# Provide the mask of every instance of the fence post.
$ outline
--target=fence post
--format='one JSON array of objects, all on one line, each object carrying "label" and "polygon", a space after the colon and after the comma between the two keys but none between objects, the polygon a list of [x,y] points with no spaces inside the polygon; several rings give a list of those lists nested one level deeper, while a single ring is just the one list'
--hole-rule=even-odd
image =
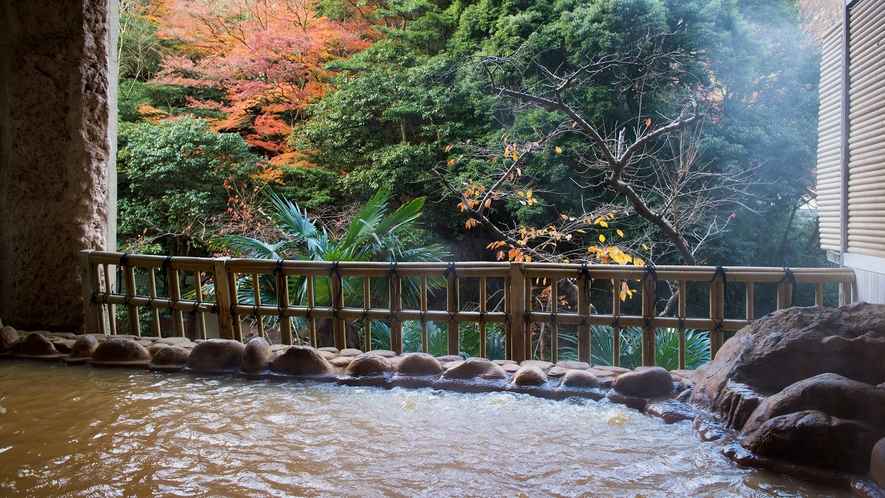
[{"label": "fence post", "polygon": [[509,350],[511,355],[510,359],[519,363],[527,359],[526,342],[530,330],[527,326],[526,313],[526,283],[524,263],[511,263],[509,274],[509,295],[510,341]]},{"label": "fence post", "polygon": [[215,285],[215,297],[217,308],[217,315],[220,338],[225,339],[234,339],[233,322],[233,317],[231,313],[231,305],[229,277],[226,267],[229,258],[218,258],[213,261],[213,277]]},{"label": "fence post", "polygon": [[592,349],[590,328],[586,321],[590,313],[590,281],[589,274],[584,274],[578,281],[578,286],[579,290],[578,297],[578,312],[581,317],[581,323],[578,328],[578,333],[579,361],[588,363],[592,363]]},{"label": "fence post", "polygon": [[447,326],[447,354],[452,355],[458,355],[460,352],[460,328],[458,323],[454,318],[454,314],[458,312],[460,307],[459,296],[459,281],[453,266],[450,266],[451,271],[447,271],[446,275],[447,285],[447,304],[446,309],[450,316]]},{"label": "fence post", "polygon": [[84,332],[87,334],[97,334],[101,333],[101,321],[100,304],[92,302],[93,297],[98,291],[98,283],[95,278],[95,273],[92,266],[89,261],[89,255],[94,251],[91,249],[79,251],[80,272],[84,313]]}]

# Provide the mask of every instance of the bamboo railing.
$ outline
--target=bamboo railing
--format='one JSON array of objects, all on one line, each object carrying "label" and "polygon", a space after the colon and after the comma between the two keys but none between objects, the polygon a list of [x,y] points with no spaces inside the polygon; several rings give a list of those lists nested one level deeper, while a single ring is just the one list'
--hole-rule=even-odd
[{"label": "bamboo railing", "polygon": [[[777,309],[791,307],[796,285],[814,285],[814,304],[824,304],[824,285],[839,285],[842,305],[850,302],[854,273],[850,268],[808,268],[635,266],[491,262],[428,262],[372,263],[152,256],[87,250],[80,253],[87,333],[118,333],[115,307],[126,308],[126,330],[139,336],[142,326],[138,310],[147,315],[149,335],[162,336],[159,310],[169,309],[172,336],[185,336],[184,312],[192,315],[193,335],[207,338],[206,314],[215,315],[220,338],[243,340],[243,320],[270,317],[278,324],[281,343],[290,344],[299,340],[318,346],[317,320],[331,321],[333,342],[338,349],[346,347],[346,323],[360,323],[363,331],[363,350],[371,350],[372,321],[383,321],[390,326],[390,349],[403,353],[403,322],[420,322],[423,349],[427,352],[429,322],[446,323],[448,354],[460,354],[459,329],[465,323],[479,328],[480,356],[486,356],[487,328],[491,323],[503,328],[506,357],[518,361],[532,358],[537,327],[548,327],[551,361],[557,361],[559,329],[565,325],[577,331],[578,360],[590,363],[592,325],[612,327],[615,365],[619,359],[620,332],[625,326],[642,328],[642,364],[655,364],[655,328],[677,329],[680,335],[680,367],[685,367],[685,330],[690,329],[710,331],[711,359],[722,346],[727,332],[736,331],[755,320],[754,291],[757,284],[777,285]],[[709,311],[705,316],[687,316],[688,285],[708,287]],[[744,284],[744,316],[726,317],[726,285]],[[679,291],[674,316],[659,316],[665,300],[656,298],[664,281]],[[598,281],[611,286],[610,309],[597,311],[591,303],[591,292],[599,293]],[[473,279],[474,302],[468,305],[459,297],[462,282]],[[618,291],[626,281],[636,289],[640,297],[622,301]],[[576,294],[576,302],[562,310],[557,299],[563,289]],[[403,286],[419,289],[415,305],[403,305]],[[262,302],[261,285],[271,283],[278,303]],[[435,294],[437,307],[431,307],[428,294],[431,282],[438,284],[441,294]],[[307,328],[303,339],[293,334],[293,318]],[[546,309],[539,307],[539,290],[552,297]],[[386,299],[378,300],[377,282],[386,282]],[[318,286],[326,292],[326,303],[318,303]],[[159,293],[157,276],[161,276],[167,291]],[[294,290],[300,302],[289,302]]]}]

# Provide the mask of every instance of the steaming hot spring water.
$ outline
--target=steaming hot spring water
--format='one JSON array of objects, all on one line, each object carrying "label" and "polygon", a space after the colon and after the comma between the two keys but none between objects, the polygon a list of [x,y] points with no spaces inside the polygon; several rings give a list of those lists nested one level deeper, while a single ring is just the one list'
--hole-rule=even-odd
[{"label": "steaming hot spring water", "polygon": [[235,377],[111,369],[6,359],[0,365],[0,496],[569,496],[838,496],[838,490],[820,488],[785,476],[737,466],[721,454],[716,443],[702,443],[688,421],[670,425],[620,405],[588,400],[552,401],[514,393],[464,394],[423,389],[414,390],[349,387],[325,383],[254,381]]}]

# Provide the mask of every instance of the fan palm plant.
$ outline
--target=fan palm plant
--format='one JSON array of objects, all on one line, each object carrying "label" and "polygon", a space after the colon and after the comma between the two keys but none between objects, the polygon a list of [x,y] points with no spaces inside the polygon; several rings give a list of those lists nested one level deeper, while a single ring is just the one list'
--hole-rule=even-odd
[{"label": "fan palm plant", "polygon": [[[318,220],[312,218],[296,204],[268,190],[264,192],[270,204],[270,213],[283,239],[273,244],[246,236],[230,235],[215,239],[214,245],[227,250],[236,256],[264,259],[293,259],[307,261],[353,261],[358,262],[439,261],[445,253],[439,245],[408,247],[403,241],[402,235],[414,229],[424,204],[424,198],[417,198],[388,213],[389,190],[382,187],[355,215],[340,238],[334,238]],[[345,306],[361,305],[364,301],[362,277],[344,277],[342,281],[345,297]],[[262,304],[275,305],[278,301],[275,276],[259,274],[257,284]],[[289,276],[290,303],[303,306],[307,301],[307,276]],[[321,306],[332,306],[332,286],[330,277],[316,277],[314,282],[315,304]],[[406,278],[401,281],[403,300],[409,303],[417,302],[421,291],[418,279]],[[245,275],[238,280],[238,299],[244,303],[254,303],[252,275]],[[371,294],[378,296],[386,295],[387,278],[372,278],[370,282]],[[430,279],[430,289],[441,287],[441,280]],[[295,319],[296,330],[304,327],[303,319]],[[321,324],[319,335],[330,335]],[[276,323],[278,317],[265,317],[271,324]]]}]

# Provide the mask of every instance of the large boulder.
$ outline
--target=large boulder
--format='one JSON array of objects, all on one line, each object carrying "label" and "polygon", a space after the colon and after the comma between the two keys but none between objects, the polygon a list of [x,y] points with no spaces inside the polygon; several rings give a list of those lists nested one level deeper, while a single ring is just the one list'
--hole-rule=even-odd
[{"label": "large boulder", "polygon": [[562,378],[560,386],[564,388],[595,388],[599,387],[599,381],[596,375],[588,371],[574,369],[566,372]]},{"label": "large boulder", "polygon": [[622,374],[617,377],[612,384],[612,388],[621,394],[634,397],[643,398],[650,398],[668,395],[674,390],[673,380],[668,371],[661,367],[651,367]]},{"label": "large boulder", "polygon": [[335,371],[334,367],[314,348],[307,346],[291,346],[280,355],[274,358],[270,365],[270,370],[274,373],[304,377],[329,377],[334,375]]},{"label": "large boulder", "polygon": [[785,461],[840,471],[865,472],[869,469],[872,450],[875,444],[885,436],[885,431],[862,421],[837,418],[816,410],[804,410],[769,419],[757,429],[752,431],[740,441],[741,445],[756,454]]},{"label": "large boulder", "polygon": [[885,362],[881,361],[885,354],[885,306],[856,303],[839,308],[814,307],[806,308],[791,308],[775,312],[742,329],[724,344],[714,360],[698,369],[691,401],[698,408],[718,414],[726,425],[739,430],[763,398],[776,393],[796,382],[824,373],[836,373],[850,379],[873,385],[885,382]]},{"label": "large boulder", "polygon": [[159,350],[153,356],[149,368],[156,370],[178,370],[182,369],[188,364],[191,351],[179,346],[167,346]]},{"label": "large boulder", "polygon": [[846,378],[837,374],[827,373],[800,381],[761,402],[749,418],[743,429],[743,434],[747,434],[758,429],[769,420],[787,414],[809,410],[819,411],[838,418],[862,421],[877,427],[885,433],[885,391],[874,386]]},{"label": "large boulder", "polygon": [[240,366],[245,349],[245,345],[241,342],[233,340],[217,339],[210,339],[196,344],[192,349],[189,356],[187,367],[190,370],[208,372],[229,372],[237,370]]}]

